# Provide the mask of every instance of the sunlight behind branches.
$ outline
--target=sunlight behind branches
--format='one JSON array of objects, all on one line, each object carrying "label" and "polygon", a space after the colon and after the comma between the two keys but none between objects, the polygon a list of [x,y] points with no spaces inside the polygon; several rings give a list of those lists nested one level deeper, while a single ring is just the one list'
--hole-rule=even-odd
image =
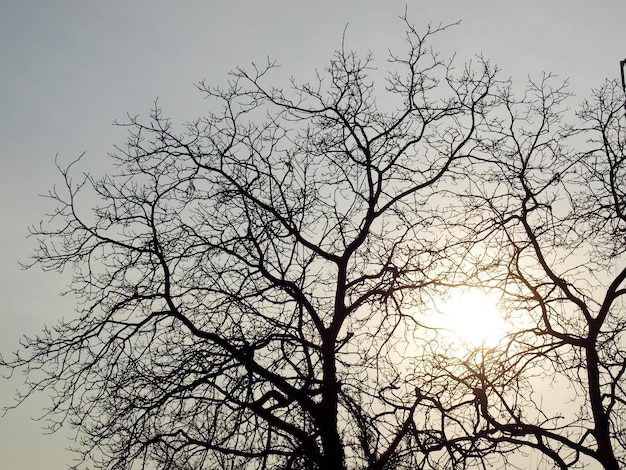
[{"label": "sunlight behind branches", "polygon": [[433,321],[436,327],[440,329],[444,337],[457,354],[463,354],[482,346],[492,348],[497,346],[511,329],[511,325],[507,324],[504,313],[498,309],[498,296],[492,293],[486,293],[478,288],[460,290],[453,294],[434,310]]}]

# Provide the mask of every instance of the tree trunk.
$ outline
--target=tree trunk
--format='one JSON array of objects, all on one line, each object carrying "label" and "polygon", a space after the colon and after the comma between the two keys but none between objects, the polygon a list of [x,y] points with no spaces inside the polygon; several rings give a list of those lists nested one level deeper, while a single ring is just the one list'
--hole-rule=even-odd
[{"label": "tree trunk", "polygon": [[594,421],[594,434],[597,444],[597,457],[605,470],[619,470],[619,466],[614,454],[610,438],[610,424],[602,403],[602,397],[599,373],[599,358],[596,349],[595,341],[586,347],[587,371],[589,390],[589,399]]},{"label": "tree trunk", "polygon": [[337,382],[334,345],[334,341],[327,341],[324,345],[323,355],[324,361],[322,400],[320,404],[320,412],[318,418],[318,424],[321,436],[323,460],[320,470],[345,470],[345,465],[343,444],[338,431],[338,422],[337,418],[338,410],[338,397],[339,387]]}]

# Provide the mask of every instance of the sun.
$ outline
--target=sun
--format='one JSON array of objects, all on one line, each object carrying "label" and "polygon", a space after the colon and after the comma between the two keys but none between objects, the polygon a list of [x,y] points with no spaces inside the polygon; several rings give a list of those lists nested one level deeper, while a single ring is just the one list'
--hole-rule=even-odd
[{"label": "sun", "polygon": [[504,314],[498,308],[498,297],[494,294],[487,293],[477,288],[461,290],[439,305],[436,310],[436,322],[439,329],[445,332],[446,338],[455,346],[467,351],[480,347],[493,348],[505,338],[508,329]]}]

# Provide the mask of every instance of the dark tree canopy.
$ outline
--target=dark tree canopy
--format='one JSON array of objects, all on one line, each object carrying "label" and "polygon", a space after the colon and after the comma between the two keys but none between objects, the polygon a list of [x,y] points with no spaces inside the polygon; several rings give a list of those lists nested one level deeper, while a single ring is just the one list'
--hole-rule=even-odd
[{"label": "dark tree canopy", "polygon": [[[373,60],[342,48],[315,80],[280,89],[271,86],[274,63],[233,71],[226,87],[199,86],[217,110],[184,126],[174,126],[156,105],[147,121],[129,119],[129,142],[112,156],[116,169],[102,178],[74,171],[81,159],[61,169],[65,186],[50,193],[58,208],[51,221],[32,230],[41,242],[33,261],[47,270],[69,270],[73,276],[71,291],[78,297],[79,315],[26,340],[15,357],[1,360],[6,367],[30,371],[24,398],[39,390],[54,390],[51,420],[79,427],[81,453],[104,468],[131,469],[142,462],[164,469],[360,469],[513,468],[523,452],[534,452],[557,468],[579,468],[593,460],[610,470],[626,465],[623,376],[625,370],[623,293],[626,271],[616,267],[625,250],[624,99],[617,82],[607,82],[575,116],[566,114],[567,87],[548,75],[517,97],[491,64],[480,58],[460,69],[431,51],[430,39],[446,28],[433,28],[421,35],[407,23],[406,52],[389,56],[387,79],[375,81]],[[496,291],[511,328],[498,344],[467,349],[463,354],[446,345],[446,334],[430,322],[432,307],[460,287]],[[565,407],[543,402],[551,384],[576,398]]]}]

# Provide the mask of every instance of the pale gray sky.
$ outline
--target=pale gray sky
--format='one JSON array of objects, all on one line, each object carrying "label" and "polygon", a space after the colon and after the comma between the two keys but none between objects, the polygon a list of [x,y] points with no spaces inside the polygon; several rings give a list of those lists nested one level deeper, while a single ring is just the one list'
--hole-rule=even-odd
[{"label": "pale gray sky", "polygon": [[[47,322],[72,315],[72,299],[57,296],[64,286],[63,277],[34,270],[23,272],[18,267],[18,260],[27,260],[34,241],[25,239],[27,225],[37,223],[50,205],[37,196],[60,181],[53,168],[56,153],[64,163],[87,151],[90,168],[107,168],[106,153],[125,141],[125,132],[111,125],[115,118],[123,120],[127,113],[146,115],[156,97],[165,113],[180,121],[193,119],[210,105],[192,85],[203,79],[212,84],[224,83],[228,70],[270,57],[279,60],[285,72],[306,81],[316,68],[323,68],[339,44],[347,24],[347,47],[373,51],[383,67],[387,48],[402,49],[403,26],[399,18],[407,4],[409,17],[418,27],[461,20],[461,24],[438,38],[436,45],[445,54],[456,52],[460,62],[482,52],[522,86],[527,76],[538,76],[545,70],[571,79],[571,90],[577,94],[573,107],[606,77],[618,78],[620,60],[626,58],[626,3],[622,0],[512,0],[420,0],[351,0],[347,1],[247,0],[215,1],[111,0],[104,2],[81,0],[0,0],[0,204],[2,208],[0,295],[3,300],[0,351],[5,354],[15,349],[21,334],[37,332]],[[23,470],[36,468],[63,469],[70,460],[65,435],[41,436],[41,424],[28,419],[39,414],[46,401],[39,397],[0,420],[0,469]],[[12,393],[20,379],[0,382],[0,405],[10,404]]]}]

